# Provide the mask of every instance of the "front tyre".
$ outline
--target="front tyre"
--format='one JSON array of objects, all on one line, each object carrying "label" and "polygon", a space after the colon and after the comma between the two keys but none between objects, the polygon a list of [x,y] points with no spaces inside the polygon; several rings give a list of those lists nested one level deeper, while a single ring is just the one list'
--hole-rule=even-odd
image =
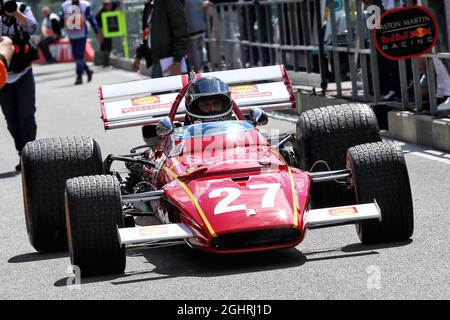
[{"label": "front tyre", "polygon": [[117,178],[109,175],[97,175],[80,177],[69,179],[66,184],[66,213],[67,235],[71,264],[79,267],[82,277],[123,273],[125,269],[125,249],[119,242],[118,229],[124,227],[120,186]]},{"label": "front tyre", "polygon": [[407,168],[403,153],[398,144],[384,141],[385,142],[372,143],[360,145],[350,148],[347,153],[347,169],[351,170],[352,181],[358,204],[369,203],[376,200],[381,210],[382,221],[368,220],[360,222],[357,226],[357,232],[362,244],[372,244],[406,240],[412,236],[414,227],[412,196]]}]

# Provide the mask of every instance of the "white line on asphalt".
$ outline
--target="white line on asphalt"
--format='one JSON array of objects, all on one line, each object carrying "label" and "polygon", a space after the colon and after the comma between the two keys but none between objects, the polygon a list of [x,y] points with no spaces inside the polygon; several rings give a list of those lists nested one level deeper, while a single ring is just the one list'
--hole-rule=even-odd
[{"label": "white line on asphalt", "polygon": [[437,161],[445,164],[450,165],[450,154],[438,150],[432,149],[418,145],[410,144],[400,141],[384,136],[383,135],[383,139],[394,141],[398,142],[402,148],[404,153],[424,158],[430,160]]},{"label": "white line on asphalt", "polygon": [[[420,157],[425,158],[436,161],[449,165],[450,165],[450,160],[445,159],[434,156],[420,152],[413,152],[409,154],[415,155]],[[449,158],[449,155],[444,155],[444,157]]]}]

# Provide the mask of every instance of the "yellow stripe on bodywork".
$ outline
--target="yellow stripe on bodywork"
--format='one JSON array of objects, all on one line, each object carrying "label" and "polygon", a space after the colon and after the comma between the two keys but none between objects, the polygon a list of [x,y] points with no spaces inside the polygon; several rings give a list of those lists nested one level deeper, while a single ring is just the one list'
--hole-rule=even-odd
[{"label": "yellow stripe on bodywork", "polygon": [[177,175],[169,168],[167,167],[162,168],[171,176],[176,180],[184,190],[190,199],[192,203],[196,208],[204,224],[207,226],[208,230],[213,237],[217,237],[217,235],[215,232],[207,219],[205,214],[194,196],[191,191],[186,184],[179,180]]},{"label": "yellow stripe on bodywork", "polygon": [[272,149],[272,152],[278,156],[288,168],[288,173],[290,180],[292,197],[294,214],[294,228],[298,228],[298,198],[295,186],[295,183],[293,175],[290,167],[286,162],[284,159],[276,150]]},{"label": "yellow stripe on bodywork", "polygon": [[298,210],[297,206],[298,202],[297,193],[296,191],[294,178],[290,168],[289,165],[287,167],[290,178],[291,186],[291,190],[293,198],[293,202],[294,218],[294,228],[297,228],[298,226]]}]

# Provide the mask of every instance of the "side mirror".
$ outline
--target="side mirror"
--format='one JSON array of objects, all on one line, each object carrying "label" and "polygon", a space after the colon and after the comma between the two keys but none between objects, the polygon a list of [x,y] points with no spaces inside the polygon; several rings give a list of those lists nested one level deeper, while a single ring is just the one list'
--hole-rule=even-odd
[{"label": "side mirror", "polygon": [[161,138],[157,135],[156,130],[157,125],[152,124],[150,125],[146,125],[142,127],[142,134],[144,141],[146,145],[151,147],[155,147],[160,144],[161,140]]},{"label": "side mirror", "polygon": [[163,137],[171,134],[174,130],[174,126],[169,117],[164,117],[158,124],[156,128],[156,133],[159,137]]},{"label": "side mirror", "polygon": [[268,122],[268,117],[265,111],[260,108],[256,108],[256,107],[250,109],[250,119],[254,124],[258,126],[261,125],[266,125]]}]

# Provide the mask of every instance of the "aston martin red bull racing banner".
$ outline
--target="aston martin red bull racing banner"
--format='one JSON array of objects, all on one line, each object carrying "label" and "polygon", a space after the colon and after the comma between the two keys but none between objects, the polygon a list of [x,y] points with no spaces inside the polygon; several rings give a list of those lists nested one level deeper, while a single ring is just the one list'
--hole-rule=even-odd
[{"label": "aston martin red bull racing banner", "polygon": [[385,12],[382,17],[378,28],[373,30],[377,48],[382,55],[387,58],[393,60],[399,60],[421,56],[429,52],[434,46],[438,38],[438,27],[435,18],[431,12],[423,7],[419,6],[411,6]]}]

